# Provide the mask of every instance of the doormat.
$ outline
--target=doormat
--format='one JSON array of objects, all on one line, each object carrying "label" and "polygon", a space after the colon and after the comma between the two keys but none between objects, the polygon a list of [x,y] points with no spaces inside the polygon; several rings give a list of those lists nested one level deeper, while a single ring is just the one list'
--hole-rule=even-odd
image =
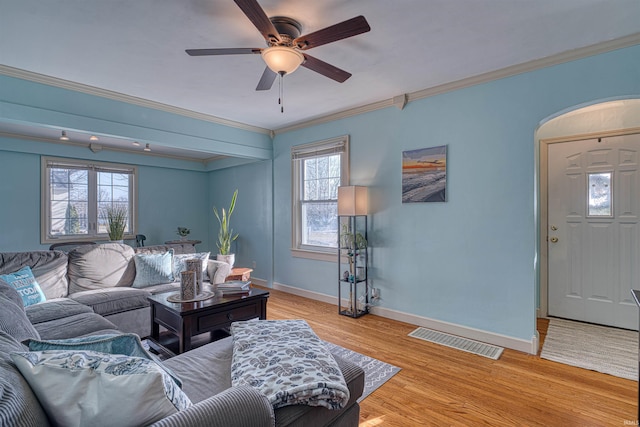
[{"label": "doormat", "polygon": [[365,382],[363,394],[357,401],[360,402],[390,379],[402,369],[376,359],[328,342],[324,342],[331,353],[360,367],[365,371]]},{"label": "doormat", "polygon": [[638,381],[638,332],[616,328],[555,318],[551,318],[540,356],[541,358],[565,364],[608,374],[619,377]]},{"label": "doormat", "polygon": [[500,347],[461,337],[426,328],[420,327],[408,334],[409,336],[445,346],[496,360],[498,360],[504,349]]}]

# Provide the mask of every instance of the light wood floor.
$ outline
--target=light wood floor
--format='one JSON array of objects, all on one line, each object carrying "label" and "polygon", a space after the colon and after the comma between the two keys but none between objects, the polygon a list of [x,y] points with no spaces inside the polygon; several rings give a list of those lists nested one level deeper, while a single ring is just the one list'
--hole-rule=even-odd
[{"label": "light wood floor", "polygon": [[[401,371],[361,402],[361,427],[378,426],[480,426],[613,426],[636,425],[638,383],[632,381],[548,361],[535,356],[507,349],[497,361],[408,337],[416,326],[368,314],[356,320],[338,315],[336,306],[271,289],[267,311],[269,319],[305,319],[320,338],[400,367]],[[548,323],[540,318],[538,326],[543,340]]]}]

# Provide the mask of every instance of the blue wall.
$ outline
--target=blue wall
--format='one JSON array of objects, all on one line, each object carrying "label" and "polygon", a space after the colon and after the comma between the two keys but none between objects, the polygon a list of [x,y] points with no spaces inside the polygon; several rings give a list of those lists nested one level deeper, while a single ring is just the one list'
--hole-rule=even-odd
[{"label": "blue wall", "polygon": [[0,199],[2,203],[0,210],[0,251],[22,251],[48,248],[49,244],[40,244],[40,187],[41,155],[59,156],[138,165],[138,199],[139,233],[147,235],[147,245],[178,239],[176,232],[178,225],[191,228],[190,238],[202,240],[199,250],[209,250],[210,218],[206,215],[210,206],[208,172],[183,170],[186,162],[179,160],[173,161],[178,168],[167,167],[173,160],[159,157],[130,155],[105,150],[94,154],[88,149],[48,143],[0,137]]},{"label": "blue wall", "polygon": [[[349,134],[351,143],[351,184],[369,186],[372,209],[369,238],[372,249],[372,285],[382,290],[381,307],[530,341],[535,334],[536,285],[534,265],[536,258],[536,221],[534,205],[534,132],[541,121],[559,111],[594,100],[640,93],[640,46],[629,48],[467,88],[409,103],[402,111],[390,108],[277,135],[274,142],[274,218],[274,282],[334,296],[337,292],[335,264],[291,257],[291,169],[290,146]],[[448,144],[448,203],[401,204],[401,151]]]},{"label": "blue wall", "polygon": [[[218,228],[211,206],[228,206],[233,189],[240,189],[233,226],[241,235],[235,247],[239,265],[256,265],[255,277],[332,296],[337,295],[336,264],[291,257],[291,146],[348,134],[351,139],[351,184],[369,186],[372,209],[369,238],[372,249],[372,285],[382,290],[381,307],[525,340],[535,335],[536,277],[535,147],[533,134],[540,122],[558,112],[596,100],[640,94],[640,45],[411,102],[402,111],[391,108],[275,135],[272,161],[269,136],[197,121],[123,103],[0,76],[0,116],[16,121],[27,121],[82,129],[96,125],[105,133],[137,135],[141,140],[183,141],[186,149],[205,141],[211,147],[224,147],[239,156],[261,161],[211,172],[198,163],[104,151],[94,154],[82,148],[0,137],[0,251],[33,249],[39,247],[40,154],[140,164],[140,231],[149,237],[149,244],[174,238],[177,225],[192,228],[191,237],[204,240],[200,248],[216,252],[215,237]],[[448,144],[448,203],[401,204],[401,151]]]},{"label": "blue wall", "polygon": [[272,162],[268,160],[237,167],[210,172],[209,177],[210,205],[208,209],[211,219],[210,237],[212,253],[217,253],[216,241],[219,228],[218,222],[212,212],[213,205],[220,212],[222,208],[228,209],[234,190],[238,188],[238,195],[235,209],[231,219],[231,226],[239,235],[238,239],[232,244],[232,250],[236,255],[235,265],[254,268],[252,276],[270,282],[272,275],[273,252],[272,247],[272,182],[271,178]]}]

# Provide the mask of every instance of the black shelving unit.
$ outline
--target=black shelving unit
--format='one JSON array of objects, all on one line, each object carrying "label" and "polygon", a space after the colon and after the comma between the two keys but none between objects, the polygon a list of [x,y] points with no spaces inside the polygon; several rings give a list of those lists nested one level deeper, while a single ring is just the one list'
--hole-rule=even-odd
[{"label": "black shelving unit", "polygon": [[[367,215],[357,216],[338,216],[339,224],[338,240],[339,244],[338,265],[338,279],[339,287],[338,292],[339,314],[355,318],[359,317],[369,312],[369,297],[368,276],[369,250],[367,236]],[[349,296],[343,300],[343,295]]]}]

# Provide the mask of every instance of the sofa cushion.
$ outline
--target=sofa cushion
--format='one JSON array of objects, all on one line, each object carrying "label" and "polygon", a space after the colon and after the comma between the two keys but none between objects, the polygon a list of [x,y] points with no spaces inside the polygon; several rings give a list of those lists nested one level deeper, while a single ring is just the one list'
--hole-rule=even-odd
[{"label": "sofa cushion", "polygon": [[89,307],[67,298],[61,298],[59,299],[49,300],[45,302],[27,307],[25,309],[26,314],[30,322],[34,325],[83,313],[91,313],[94,311]]},{"label": "sofa cushion", "polygon": [[145,286],[144,290],[154,295],[160,293],[169,292],[180,291],[180,282],[172,282],[174,283],[163,284],[146,287]]},{"label": "sofa cushion", "polygon": [[[183,390],[194,404],[217,394],[231,387],[232,338],[228,337],[180,354],[165,361],[162,363],[183,380]],[[206,377],[201,374],[207,372]]]},{"label": "sofa cushion", "polygon": [[46,300],[45,296],[34,276],[30,267],[28,266],[24,266],[16,272],[0,275],[0,279],[14,287],[18,292],[21,297],[23,305],[27,306],[39,303]]},{"label": "sofa cushion", "polygon": [[69,283],[69,294],[89,290],[131,285],[135,276],[135,267],[130,262],[134,255],[133,248],[125,244],[115,243],[105,243],[107,244],[79,246],[68,253],[69,261],[68,269]]},{"label": "sofa cushion", "polygon": [[[73,426],[134,426],[147,425],[191,406],[191,402],[166,372],[155,362],[142,358],[88,351],[63,351],[51,350],[47,351],[11,353],[11,357],[22,374],[27,380],[49,417],[56,425]],[[64,393],[51,392],[64,389]]]},{"label": "sofa cushion", "polygon": [[11,301],[20,306],[23,306],[22,298],[15,288],[0,278],[0,299],[7,299]]},{"label": "sofa cushion", "polygon": [[173,259],[173,274],[176,279],[180,277],[180,272],[187,270],[186,260],[195,259],[200,259],[202,262],[202,268],[203,280],[207,280],[208,276],[207,273],[207,269],[210,252],[200,252],[202,253],[186,254],[174,254]]},{"label": "sofa cushion", "polygon": [[31,251],[29,252],[8,252],[0,253],[0,274],[4,274],[16,271],[25,266],[29,266],[39,284],[47,299],[63,297],[67,296],[68,288],[67,271],[68,259],[66,253],[59,251]]},{"label": "sofa cushion", "polygon": [[98,331],[113,330],[117,330],[117,327],[111,322],[99,315],[94,313],[83,313],[74,315],[45,322],[36,324],[34,326],[41,338],[46,340],[71,338],[90,334]]},{"label": "sofa cushion", "polygon": [[170,283],[174,281],[173,272],[173,251],[171,248],[169,251],[157,254],[136,254],[134,258],[136,273],[135,279],[132,286],[136,288],[141,288],[159,284]]},{"label": "sofa cushion", "polygon": [[7,426],[42,427],[50,425],[46,415],[32,390],[13,362],[10,357],[11,353],[25,351],[25,347],[12,337],[0,330],[0,426]]},{"label": "sofa cushion", "polygon": [[123,287],[117,287],[115,288],[109,288],[79,292],[70,295],[70,298],[78,303],[92,308],[95,313],[105,316],[146,307],[150,305],[147,298],[150,294],[147,290]]},{"label": "sofa cushion", "polygon": [[0,330],[11,336],[18,341],[21,342],[28,339],[39,339],[40,337],[39,333],[29,321],[22,305],[19,305],[8,299],[0,298]]}]

